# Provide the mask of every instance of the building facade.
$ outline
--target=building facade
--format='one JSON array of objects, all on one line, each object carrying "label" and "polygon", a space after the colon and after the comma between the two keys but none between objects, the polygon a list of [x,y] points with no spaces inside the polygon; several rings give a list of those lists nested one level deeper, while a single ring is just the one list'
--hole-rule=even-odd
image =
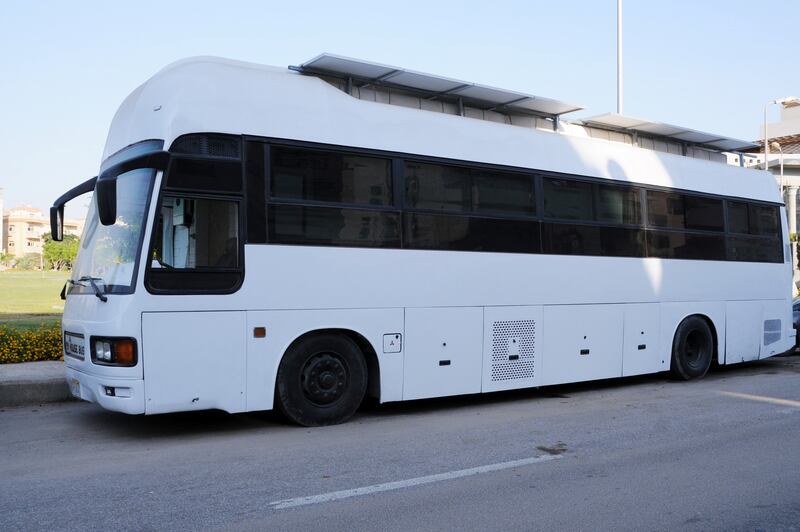
[{"label": "building facade", "polygon": [[[29,254],[42,254],[45,234],[50,232],[49,218],[43,215],[42,210],[29,206],[21,206],[2,212],[2,251],[19,259]],[[65,219],[64,224],[64,233],[79,236],[83,228],[83,220]]]},{"label": "building facade", "polygon": [[4,189],[0,188],[0,255],[6,253],[5,238],[6,235],[4,221],[3,201],[4,199],[3,194],[3,190]]},{"label": "building facade", "polygon": [[[769,157],[766,166],[769,171],[774,174],[778,185],[783,191],[786,204],[790,233],[797,233],[800,222],[800,213],[797,208],[798,196],[800,189],[800,106],[781,108],[779,121],[768,124]],[[761,130],[761,138],[758,142],[762,147],[751,152],[745,160],[747,166],[751,166],[764,168],[763,129]]]}]

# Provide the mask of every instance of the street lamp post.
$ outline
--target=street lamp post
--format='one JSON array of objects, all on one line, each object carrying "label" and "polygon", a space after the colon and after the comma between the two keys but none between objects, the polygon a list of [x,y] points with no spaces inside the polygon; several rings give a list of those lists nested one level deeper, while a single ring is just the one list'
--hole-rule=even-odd
[{"label": "street lamp post", "polygon": [[774,141],[770,143],[770,149],[776,149],[779,151],[780,171],[780,186],[782,195],[784,191],[784,160],[783,156],[782,147],[780,143]]},{"label": "street lamp post", "polygon": [[622,0],[617,0],[617,114],[623,114],[623,68],[622,45]]}]

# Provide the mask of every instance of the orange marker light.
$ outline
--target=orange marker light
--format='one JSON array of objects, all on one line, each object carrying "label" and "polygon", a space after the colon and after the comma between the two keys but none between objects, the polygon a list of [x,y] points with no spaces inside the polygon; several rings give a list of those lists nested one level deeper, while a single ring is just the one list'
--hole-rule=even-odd
[{"label": "orange marker light", "polygon": [[266,328],[264,327],[255,327],[254,330],[253,334],[255,338],[264,338],[266,335]]},{"label": "orange marker light", "polygon": [[135,365],[135,348],[133,340],[125,340],[116,340],[113,347],[114,351],[114,361],[119,364],[124,365]]}]

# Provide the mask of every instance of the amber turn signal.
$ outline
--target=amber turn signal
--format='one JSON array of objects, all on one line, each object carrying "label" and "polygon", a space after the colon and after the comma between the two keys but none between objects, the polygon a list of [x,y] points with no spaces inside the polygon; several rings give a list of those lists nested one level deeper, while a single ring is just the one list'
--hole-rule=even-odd
[{"label": "amber turn signal", "polygon": [[115,362],[121,365],[134,365],[136,361],[135,346],[133,340],[129,339],[125,339],[121,340],[116,340],[113,347]]}]

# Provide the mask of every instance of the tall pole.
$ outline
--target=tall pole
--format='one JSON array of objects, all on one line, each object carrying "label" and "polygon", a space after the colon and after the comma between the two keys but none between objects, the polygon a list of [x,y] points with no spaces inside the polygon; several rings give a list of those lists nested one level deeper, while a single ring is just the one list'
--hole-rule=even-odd
[{"label": "tall pole", "polygon": [[769,147],[768,142],[767,117],[767,109],[770,104],[769,103],[764,106],[764,152],[765,156],[764,169],[768,170]]},{"label": "tall pole", "polygon": [[622,48],[622,0],[617,0],[617,114],[623,114],[623,71]]}]

